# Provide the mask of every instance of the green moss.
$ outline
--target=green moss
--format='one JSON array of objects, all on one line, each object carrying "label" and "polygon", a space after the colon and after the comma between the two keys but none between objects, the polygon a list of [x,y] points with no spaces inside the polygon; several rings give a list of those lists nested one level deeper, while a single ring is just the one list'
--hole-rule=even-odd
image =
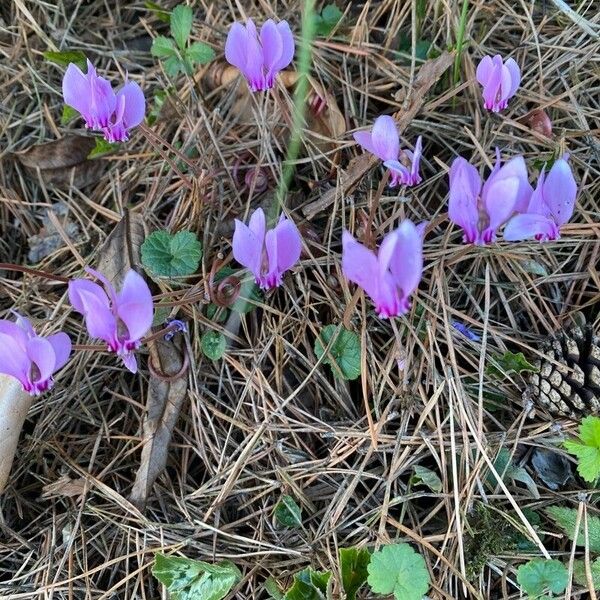
[{"label": "green moss", "polygon": [[508,521],[501,518],[498,512],[479,502],[475,508],[472,516],[467,519],[467,531],[465,547],[466,574],[469,580],[476,580],[487,562],[493,556],[506,553],[514,549],[516,545],[516,531]]}]

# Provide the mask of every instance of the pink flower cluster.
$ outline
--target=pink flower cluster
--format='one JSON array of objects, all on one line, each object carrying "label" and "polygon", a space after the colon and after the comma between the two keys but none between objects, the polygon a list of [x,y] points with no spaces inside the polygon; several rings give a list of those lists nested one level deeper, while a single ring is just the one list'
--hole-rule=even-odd
[{"label": "pink flower cluster", "polygon": [[96,70],[88,59],[86,75],[73,63],[69,64],[64,76],[62,88],[65,104],[75,109],[82,115],[87,128],[103,132],[105,139],[110,142],[120,142],[127,141],[130,129],[140,124],[144,117],[145,111],[145,102],[144,95],[138,84],[128,80],[116,94],[113,90],[111,84],[105,79],[97,75]]},{"label": "pink flower cluster", "polygon": [[448,213],[450,220],[462,228],[464,242],[482,245],[494,242],[499,228],[505,224],[504,239],[508,241],[516,241],[533,238],[539,241],[557,240],[560,236],[560,226],[567,222],[573,214],[577,191],[577,186],[566,155],[556,160],[546,177],[544,169],[539,177],[536,190],[529,183],[525,162],[522,156],[515,157],[502,166],[498,149],[496,164],[486,181],[482,182],[477,169],[462,157],[457,157],[451,165],[449,180],[450,191]]},{"label": "pink flower cluster", "polygon": [[[542,242],[560,238],[560,227],[572,217],[577,193],[577,186],[566,155],[554,161],[548,172],[542,170],[535,189],[530,185],[524,157],[516,156],[503,165],[497,149],[496,164],[484,181],[475,167],[462,157],[454,159],[449,172],[449,219],[463,229],[463,242],[482,245],[494,242],[502,225],[504,240],[513,241],[533,238]],[[377,250],[359,242],[347,231],[343,231],[341,268],[346,278],[361,287],[372,300],[379,318],[391,318],[405,314],[411,308],[411,297],[418,287],[424,270],[423,240],[426,223],[416,224],[406,219],[384,237]],[[137,371],[136,351],[152,325],[153,305],[151,293],[143,277],[131,269],[118,292],[102,273],[86,269],[99,283],[84,279],[73,280],[68,287],[68,295],[74,310],[83,316],[90,337],[105,341],[108,351],[115,353],[132,373]],[[108,141],[126,141],[130,130],[143,120],[145,109],[144,94],[135,82],[126,82],[116,94],[107,80],[99,76],[91,63],[87,60],[87,74],[71,63],[63,79],[64,102],[80,112],[88,128],[102,132]],[[302,236],[293,221],[282,213],[275,225],[269,229],[264,211],[259,208],[253,212],[247,225],[236,218],[232,244],[233,258],[251,272],[258,286],[267,290],[281,286],[285,273],[299,262],[302,250]],[[71,341],[64,332],[44,337],[37,335],[28,319],[17,315],[16,322],[0,319],[0,372],[17,378],[27,392],[36,395],[52,388],[54,374],[66,364],[71,352]],[[278,73],[292,62],[295,49],[293,35],[287,22],[267,20],[258,32],[253,20],[244,24],[236,23],[230,28],[225,47],[225,58],[242,72],[252,93],[274,87]],[[421,181],[422,136],[417,137],[413,150],[401,149],[397,124],[391,116],[381,115],[375,121],[371,130],[354,132],[354,139],[364,150],[379,158],[390,173],[390,186],[417,186]],[[512,57],[505,61],[497,55],[483,57],[477,68],[476,77],[482,88],[484,107],[493,112],[504,110],[520,85],[520,69]]]},{"label": "pink flower cluster", "polygon": [[[119,293],[102,274],[90,269],[85,270],[102,282],[104,287],[88,280],[80,279],[69,282],[68,295],[73,308],[84,316],[90,337],[101,339],[106,343],[109,351],[116,353],[131,372],[137,372],[137,363],[134,353],[141,344],[141,340],[152,326],[153,304],[151,293],[144,279],[132,269],[126,275]],[[29,320],[17,314],[16,322],[0,319],[0,373],[14,377],[20,381],[24,390],[32,395],[38,395],[54,386],[53,375],[66,364],[71,353],[72,344],[68,335],[62,332],[44,338],[36,334]]]}]

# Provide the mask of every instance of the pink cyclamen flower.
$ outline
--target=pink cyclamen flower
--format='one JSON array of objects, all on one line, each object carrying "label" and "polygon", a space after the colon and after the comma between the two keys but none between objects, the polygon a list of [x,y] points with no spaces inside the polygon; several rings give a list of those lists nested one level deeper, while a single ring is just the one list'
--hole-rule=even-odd
[{"label": "pink cyclamen flower", "polygon": [[419,172],[420,159],[422,154],[422,139],[420,135],[417,140],[414,153],[408,150],[403,150],[399,161],[400,149],[400,141],[396,123],[390,115],[381,115],[375,121],[371,131],[360,131],[353,134],[354,139],[362,148],[378,157],[391,172],[390,187],[398,185],[414,186],[422,181]]},{"label": "pink cyclamen flower", "polygon": [[450,188],[448,214],[451,221],[461,227],[464,231],[463,242],[481,245],[491,243],[495,241],[497,231],[511,216],[516,211],[525,210],[533,191],[529,183],[525,162],[522,156],[514,157],[502,166],[499,151],[497,150],[497,161],[487,180],[483,183],[476,168],[461,157],[457,157],[452,163],[449,175],[449,184]]},{"label": "pink cyclamen flower", "polygon": [[233,255],[236,261],[248,269],[254,274],[256,282],[262,289],[274,288],[281,284],[284,272],[292,268],[299,261],[302,245],[301,236],[294,222],[282,215],[274,229],[266,230],[266,218],[262,208],[258,208],[251,216],[248,226],[236,219],[232,243]]},{"label": "pink cyclamen flower", "polygon": [[539,241],[555,240],[560,238],[560,226],[569,221],[573,213],[577,192],[577,185],[568,162],[568,155],[555,161],[547,176],[544,168],[540,174],[536,188],[533,193],[525,210],[509,220],[504,230],[504,239],[508,241],[516,241],[533,238]]},{"label": "pink cyclamen flower", "polygon": [[259,36],[253,20],[249,18],[245,26],[240,23],[234,23],[228,33],[225,48],[225,57],[228,62],[239,69],[246,79],[252,92],[267,90],[273,87],[275,78],[279,72],[287,67],[291,62],[294,56],[295,46],[293,36],[287,21],[281,21],[276,24],[271,18],[262,25]]},{"label": "pink cyclamen flower", "polygon": [[28,319],[18,315],[16,322],[5,320],[0,320],[0,373],[14,377],[20,381],[24,390],[33,396],[37,395],[50,389],[54,383],[52,375],[66,364],[71,352],[71,341],[68,335],[61,332],[45,338],[37,335]]},{"label": "pink cyclamen flower", "polygon": [[108,346],[108,350],[116,353],[123,361],[127,369],[134,373],[137,371],[137,361],[133,353],[141,344],[141,340],[151,327],[153,318],[153,307],[152,296],[147,284],[141,275],[132,270],[128,271],[124,279],[121,291],[117,292],[112,284],[99,272],[86,268],[87,272],[102,282],[104,288],[98,284],[84,279],[70,281],[68,288],[69,299],[74,309],[85,317],[86,326],[91,337],[104,340]]},{"label": "pink cyclamen flower", "polygon": [[106,140],[110,142],[120,142],[127,141],[129,130],[142,122],[145,112],[145,98],[139,85],[132,81],[126,81],[122,88],[115,94],[110,83],[105,79],[97,75],[93,64],[88,59],[87,64],[87,74],[85,74],[73,63],[69,64],[64,76],[62,85],[64,102],[82,114],[86,127],[98,131],[102,131]]},{"label": "pink cyclamen flower", "polygon": [[484,56],[477,67],[476,72],[477,81],[483,86],[483,96],[485,109],[495,112],[499,112],[507,107],[509,99],[514,96],[520,84],[521,77],[520,68],[514,59],[510,58],[503,62],[501,55],[496,55],[492,58],[491,56]]},{"label": "pink cyclamen flower", "polygon": [[349,232],[344,231],[343,236],[342,270],[346,278],[360,286],[373,300],[377,314],[383,318],[399,316],[406,313],[410,308],[410,295],[417,288],[422,276],[423,264],[423,228],[415,225],[409,220],[404,220],[397,229],[386,235],[378,251],[374,252],[355,240]]}]

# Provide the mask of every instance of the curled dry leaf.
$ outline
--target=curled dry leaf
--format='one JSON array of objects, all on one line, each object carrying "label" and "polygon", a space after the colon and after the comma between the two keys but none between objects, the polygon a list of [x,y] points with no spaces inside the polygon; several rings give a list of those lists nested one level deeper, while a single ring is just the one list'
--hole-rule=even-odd
[{"label": "curled dry leaf", "polygon": [[16,379],[7,375],[0,374],[0,495],[4,491],[10,472],[20,434],[33,398],[22,389],[20,382]]},{"label": "curled dry leaf", "polygon": [[86,479],[81,477],[76,479],[72,479],[67,475],[63,475],[57,480],[42,487],[42,498],[47,499],[57,497],[79,497],[84,495],[86,486]]},{"label": "curled dry leaf", "polygon": [[[309,88],[306,100],[306,108],[305,115],[308,131],[314,133],[310,140],[310,144],[322,152],[329,152],[335,149],[337,141],[346,133],[346,121],[338,106],[334,96],[327,91],[314,78],[308,77]],[[211,88],[236,86],[237,99],[231,111],[248,120],[252,118],[252,94],[249,90],[247,85],[239,73],[238,69],[224,63],[215,63],[206,73],[205,79]],[[278,82],[291,91],[296,85],[300,77],[296,71],[284,70],[278,74]]]},{"label": "curled dry leaf", "polygon": [[[187,372],[181,336],[176,336],[171,340],[160,339],[149,342],[149,362],[151,366],[146,401],[146,411],[143,422],[141,461],[130,496],[130,501],[141,510],[145,505],[154,483],[166,465],[171,437],[187,392]],[[141,266],[140,249],[147,233],[142,217],[138,214],[127,212],[108,237],[100,253],[97,269],[106,275],[108,279],[119,287],[128,269],[133,268],[142,273]]]},{"label": "curled dry leaf", "polygon": [[61,188],[67,188],[72,185],[77,188],[84,187],[99,180],[105,170],[107,165],[106,161],[97,159],[87,159],[89,154],[95,146],[94,138],[76,135],[69,135],[58,140],[33,146],[27,150],[13,154],[35,181],[41,180],[45,185],[51,185]]}]

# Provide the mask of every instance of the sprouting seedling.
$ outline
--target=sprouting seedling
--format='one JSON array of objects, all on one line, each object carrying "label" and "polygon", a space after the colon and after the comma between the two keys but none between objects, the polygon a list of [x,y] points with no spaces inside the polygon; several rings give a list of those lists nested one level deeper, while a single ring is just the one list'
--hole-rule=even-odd
[{"label": "sprouting seedling", "polygon": [[189,43],[189,38],[192,30],[193,16],[192,9],[184,5],[178,5],[170,14],[170,25],[171,37],[159,36],[154,39],[151,49],[152,55],[161,59],[165,71],[169,76],[174,77],[180,72],[189,75],[193,73],[195,65],[207,64],[215,58],[215,52],[210,46],[202,42]]}]

